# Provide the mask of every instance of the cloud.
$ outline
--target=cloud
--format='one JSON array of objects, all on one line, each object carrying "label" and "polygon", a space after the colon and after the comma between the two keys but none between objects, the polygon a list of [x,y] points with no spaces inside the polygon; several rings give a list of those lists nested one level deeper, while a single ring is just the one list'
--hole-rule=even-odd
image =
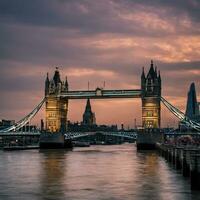
[{"label": "cloud", "polygon": [[[147,2],[146,1],[130,0],[121,1],[101,0],[103,1],[79,0],[75,1],[69,0],[60,0],[56,1],[52,0],[34,0],[36,1],[26,0],[13,1],[11,0],[2,0],[0,4],[0,14],[3,23],[21,24],[45,27],[67,28],[71,30],[77,30],[84,34],[105,33],[119,33],[136,34],[143,37],[146,34],[159,36],[159,34],[166,35],[178,30],[187,32],[192,23],[199,23],[199,14],[198,10],[200,6],[199,2],[192,0],[183,1],[179,0],[173,1],[161,1],[159,0],[155,1],[151,0]],[[199,33],[198,27],[196,26],[189,30],[191,32],[194,30]]]}]

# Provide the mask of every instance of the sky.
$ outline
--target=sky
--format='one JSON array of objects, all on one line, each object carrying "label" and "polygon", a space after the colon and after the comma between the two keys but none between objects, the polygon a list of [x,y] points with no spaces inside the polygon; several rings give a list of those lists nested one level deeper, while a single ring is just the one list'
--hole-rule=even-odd
[{"label": "sky", "polygon": [[[200,1],[194,0],[100,0],[0,0],[0,7],[0,119],[13,119],[18,120],[27,114],[40,102],[44,95],[44,83],[47,71],[52,76],[58,65],[63,80],[68,76],[69,90],[87,89],[88,81],[90,82],[90,88],[102,87],[105,80],[107,89],[140,89],[140,78],[143,65],[147,73],[151,59],[161,72],[162,84],[162,96],[185,113],[187,92],[191,82],[195,82],[199,101],[200,99]],[[107,100],[91,100],[92,109],[96,114],[97,124],[123,124],[127,127],[133,127],[135,118],[138,125],[141,124],[141,99],[111,99]],[[68,119],[72,121],[81,121],[86,101],[82,100],[70,100],[69,105]],[[162,126],[174,126],[178,120],[162,106]],[[44,110],[37,115],[35,124],[39,119],[44,118]]]}]

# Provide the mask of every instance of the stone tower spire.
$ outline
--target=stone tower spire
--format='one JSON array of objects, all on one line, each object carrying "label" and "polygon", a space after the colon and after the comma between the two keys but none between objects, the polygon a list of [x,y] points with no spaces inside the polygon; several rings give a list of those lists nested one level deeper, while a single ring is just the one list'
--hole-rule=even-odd
[{"label": "stone tower spire", "polygon": [[49,88],[50,80],[49,82],[48,72],[47,75],[45,82],[45,94],[46,96],[49,92]]},{"label": "stone tower spire", "polygon": [[91,112],[91,108],[90,99],[87,99],[87,104],[86,105],[85,112]]},{"label": "stone tower spire", "polygon": [[83,124],[86,125],[90,125],[88,126],[96,124],[95,113],[93,113],[91,108],[90,99],[87,99],[87,101],[84,114],[83,115]]},{"label": "stone tower spire", "polygon": [[146,79],[144,70],[144,66],[142,69],[141,82],[141,89],[142,91],[145,90]]},{"label": "stone tower spire", "polygon": [[155,66],[155,76],[157,79],[157,66]]},{"label": "stone tower spire", "polygon": [[53,79],[56,87],[57,87],[60,82],[61,84],[60,74],[57,66],[56,68]]},{"label": "stone tower spire", "polygon": [[144,66],[143,68],[142,66],[142,73],[141,77],[144,78],[145,78]]}]

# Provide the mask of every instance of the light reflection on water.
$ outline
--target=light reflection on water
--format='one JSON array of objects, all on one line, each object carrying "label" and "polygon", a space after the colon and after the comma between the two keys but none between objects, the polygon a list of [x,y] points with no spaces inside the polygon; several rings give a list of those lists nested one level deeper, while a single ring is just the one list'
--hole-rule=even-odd
[{"label": "light reflection on water", "polygon": [[188,179],[184,179],[181,174],[176,172],[173,168],[154,152],[137,152],[134,144],[126,144],[124,145],[102,146],[92,146],[88,148],[77,148],[72,151],[58,150],[36,150],[9,152],[0,151],[0,199],[38,199],[45,200],[43,199],[92,200],[96,199],[109,200],[120,200],[124,199],[137,200],[144,200],[148,199],[159,200],[177,200],[200,199],[200,193],[191,193]]}]

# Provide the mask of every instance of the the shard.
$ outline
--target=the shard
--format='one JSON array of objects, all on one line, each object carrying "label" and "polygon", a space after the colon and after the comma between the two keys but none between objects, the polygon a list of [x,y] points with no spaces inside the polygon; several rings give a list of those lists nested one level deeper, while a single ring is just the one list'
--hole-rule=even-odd
[{"label": "the shard", "polygon": [[196,94],[195,85],[193,82],[190,86],[190,88],[188,94],[187,102],[186,111],[186,116],[192,119],[197,119],[199,116],[199,107]]}]

